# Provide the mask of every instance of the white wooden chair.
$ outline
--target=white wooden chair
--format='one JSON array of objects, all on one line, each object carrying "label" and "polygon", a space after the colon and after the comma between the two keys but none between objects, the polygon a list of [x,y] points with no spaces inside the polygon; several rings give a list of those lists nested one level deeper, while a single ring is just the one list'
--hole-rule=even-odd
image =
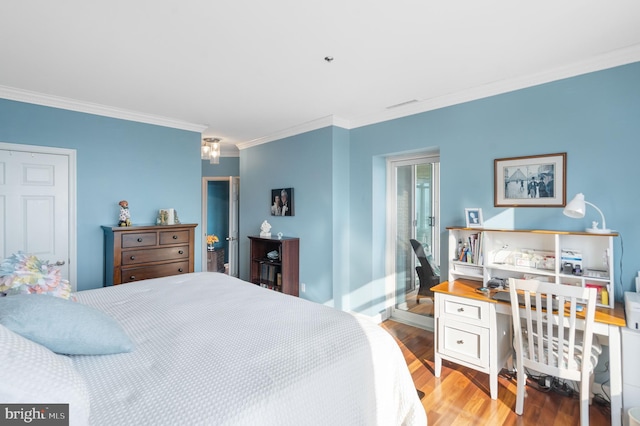
[{"label": "white wooden chair", "polygon": [[[510,278],[509,283],[514,331],[514,343],[516,355],[517,383],[516,405],[515,412],[519,415],[523,414],[526,378],[525,368],[544,374],[580,382],[580,425],[585,426],[589,423],[590,386],[593,380],[593,372],[602,349],[593,333],[596,299],[597,293],[595,289],[528,280]],[[578,313],[578,302],[585,302],[582,312]],[[577,329],[577,322],[583,323]]]}]

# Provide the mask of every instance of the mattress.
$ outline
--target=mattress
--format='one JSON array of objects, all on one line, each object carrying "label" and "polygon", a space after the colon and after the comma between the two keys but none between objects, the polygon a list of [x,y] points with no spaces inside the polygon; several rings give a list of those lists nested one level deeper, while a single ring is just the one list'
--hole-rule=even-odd
[{"label": "mattress", "polygon": [[91,407],[90,422],[96,425],[426,425],[426,415],[399,347],[388,333],[368,318],[344,312],[299,298],[278,293],[223,274],[203,272],[148,280],[100,289],[77,292],[78,301],[102,310],[120,323],[135,345],[133,352],[112,355],[71,357],[74,366],[86,381],[89,390]]}]

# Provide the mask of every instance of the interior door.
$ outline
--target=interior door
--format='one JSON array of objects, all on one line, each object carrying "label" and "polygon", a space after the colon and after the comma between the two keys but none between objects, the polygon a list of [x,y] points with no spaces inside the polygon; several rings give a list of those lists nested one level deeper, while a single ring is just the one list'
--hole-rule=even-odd
[{"label": "interior door", "polygon": [[75,192],[70,189],[75,186],[75,151],[53,148],[0,143],[0,232],[0,257],[5,258],[18,251],[35,255],[39,258],[59,267],[63,278],[70,281],[74,290],[76,281],[75,256]]},{"label": "interior door", "polygon": [[228,247],[229,276],[239,277],[239,268],[238,264],[239,254],[239,246],[238,242],[239,234],[239,186],[240,184],[239,177],[230,177],[229,183],[230,187],[229,212]]},{"label": "interior door", "polygon": [[421,243],[427,256],[431,257],[436,268],[439,262],[439,155],[422,155],[390,159],[388,163],[388,220],[387,241],[388,259],[392,259],[387,276],[392,277],[389,294],[393,296],[391,315],[395,319],[430,329],[433,327],[433,304],[430,298],[421,296],[418,292],[420,286],[415,268],[417,259],[410,242],[413,238]]}]

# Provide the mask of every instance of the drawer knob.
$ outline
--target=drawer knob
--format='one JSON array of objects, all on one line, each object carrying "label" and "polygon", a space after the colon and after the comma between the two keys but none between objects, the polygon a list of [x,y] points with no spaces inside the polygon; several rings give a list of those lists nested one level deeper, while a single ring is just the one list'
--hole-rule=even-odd
[{"label": "drawer knob", "polygon": [[178,271],[182,273],[183,272],[183,268],[179,268]]},{"label": "drawer knob", "polygon": [[464,341],[462,340],[457,340],[456,343],[459,344],[464,344]]},{"label": "drawer knob", "polygon": [[135,260],[135,256],[130,256],[130,260]]},{"label": "drawer knob", "polygon": [[137,242],[141,242],[144,240],[142,238],[138,238],[137,241]]},{"label": "drawer knob", "polygon": [[174,240],[179,238],[178,237],[177,235],[173,235],[173,237],[172,237]]},{"label": "drawer knob", "polygon": [[460,307],[459,309],[458,307],[458,312],[464,312],[464,308]]},{"label": "drawer knob", "polygon": [[133,276],[130,276],[130,280],[132,281],[136,279],[135,275],[131,275]]},{"label": "drawer knob", "polygon": [[179,252],[177,252],[181,255],[185,253],[184,252],[183,250],[179,250]]}]

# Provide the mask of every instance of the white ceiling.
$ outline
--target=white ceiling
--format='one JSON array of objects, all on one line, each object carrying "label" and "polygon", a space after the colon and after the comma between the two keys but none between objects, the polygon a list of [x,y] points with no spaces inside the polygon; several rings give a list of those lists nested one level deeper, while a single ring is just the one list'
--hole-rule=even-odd
[{"label": "white ceiling", "polygon": [[[51,105],[193,129],[243,147],[330,122],[350,128],[621,64],[640,61],[640,0],[540,0],[533,2],[485,0],[272,0],[268,1],[246,0],[2,0],[0,7],[0,97]],[[411,101],[408,105],[388,108]]]}]

